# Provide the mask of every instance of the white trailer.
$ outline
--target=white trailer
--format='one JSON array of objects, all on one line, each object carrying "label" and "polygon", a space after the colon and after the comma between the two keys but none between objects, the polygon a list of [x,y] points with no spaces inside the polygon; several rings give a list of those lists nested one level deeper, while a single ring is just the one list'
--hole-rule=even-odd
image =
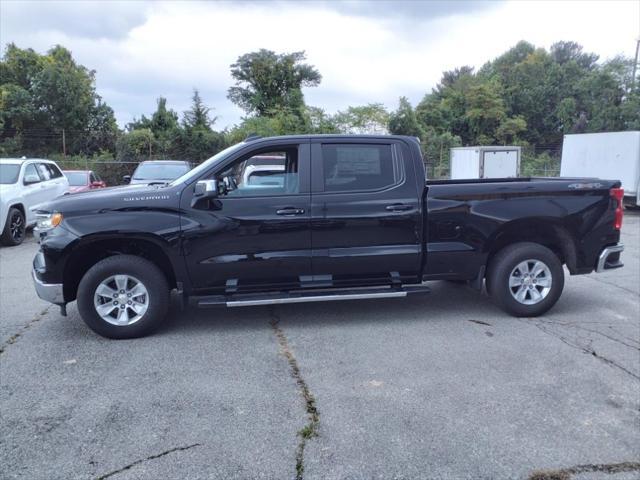
[{"label": "white trailer", "polygon": [[506,178],[518,176],[521,156],[521,148],[514,146],[474,146],[472,147],[456,147],[451,149],[451,170],[450,179],[456,179]]},{"label": "white trailer", "polygon": [[640,206],[640,131],[627,131],[625,132],[591,133],[587,134],[570,134],[564,136],[561,163],[561,177],[595,177],[605,179],[620,179],[624,190],[626,204]]}]

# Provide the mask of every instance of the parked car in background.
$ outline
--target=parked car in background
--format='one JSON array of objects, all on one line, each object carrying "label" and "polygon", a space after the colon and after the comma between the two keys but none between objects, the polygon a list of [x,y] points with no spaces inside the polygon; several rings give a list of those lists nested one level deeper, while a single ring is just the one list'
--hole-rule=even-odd
[{"label": "parked car in background", "polygon": [[90,170],[65,170],[64,173],[68,180],[69,184],[69,193],[78,193],[106,187],[106,182],[101,179],[98,174]]},{"label": "parked car in background", "polygon": [[246,188],[252,188],[271,187],[276,186],[281,187],[284,185],[285,173],[285,168],[286,156],[276,156],[258,155],[246,161],[242,167],[243,173],[241,181]]},{"label": "parked car in background", "polygon": [[41,159],[0,159],[0,241],[3,245],[12,246],[18,245],[24,241],[27,226],[33,225],[36,221],[35,214],[31,211],[31,207],[53,199],[69,191],[69,182],[55,162]]},{"label": "parked car in background", "polygon": [[126,175],[123,178],[124,181],[131,184],[146,184],[167,183],[172,181],[191,170],[192,166],[189,162],[172,160],[152,160],[141,162],[136,169],[132,176]]}]

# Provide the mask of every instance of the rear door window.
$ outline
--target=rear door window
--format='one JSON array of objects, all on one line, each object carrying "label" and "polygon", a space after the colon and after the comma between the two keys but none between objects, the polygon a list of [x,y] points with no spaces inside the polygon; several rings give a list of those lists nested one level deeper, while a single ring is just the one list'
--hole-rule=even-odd
[{"label": "rear door window", "polygon": [[37,163],[36,167],[40,176],[44,181],[49,180],[53,177],[51,177],[51,172],[48,167],[48,165],[41,163]]},{"label": "rear door window", "polygon": [[384,189],[400,183],[403,179],[403,171],[401,162],[395,157],[391,144],[322,144],[322,156],[324,179],[324,192],[345,192],[370,191]]}]

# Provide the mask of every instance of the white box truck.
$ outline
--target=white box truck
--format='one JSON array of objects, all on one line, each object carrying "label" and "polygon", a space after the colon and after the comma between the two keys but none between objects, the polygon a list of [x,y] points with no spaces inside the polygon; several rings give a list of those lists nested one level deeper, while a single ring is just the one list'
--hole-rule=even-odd
[{"label": "white box truck", "polygon": [[620,179],[625,196],[624,201],[626,205],[640,206],[640,131],[595,133],[583,134],[569,134],[564,136],[561,161],[561,177],[595,177],[605,179]]},{"label": "white box truck", "polygon": [[474,146],[472,147],[456,147],[451,149],[451,170],[450,179],[456,179],[506,178],[518,176],[521,156],[521,148],[513,146]]}]

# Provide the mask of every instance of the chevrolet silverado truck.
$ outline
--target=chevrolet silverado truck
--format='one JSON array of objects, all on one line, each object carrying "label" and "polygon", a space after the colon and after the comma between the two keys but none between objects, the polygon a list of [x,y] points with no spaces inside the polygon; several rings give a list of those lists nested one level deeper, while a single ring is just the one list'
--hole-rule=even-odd
[{"label": "chevrolet silverado truck", "polygon": [[[33,262],[33,279],[38,296],[60,306],[64,316],[67,302],[77,301],[78,312],[89,327],[99,334],[111,338],[131,338],[148,334],[160,324],[167,313],[172,289],[181,301],[204,307],[221,305],[231,307],[321,301],[398,297],[429,292],[428,281],[443,280],[466,282],[481,291],[484,285],[493,301],[511,315],[531,317],[545,313],[558,301],[564,286],[564,265],[570,274],[584,274],[622,267],[620,236],[623,192],[617,180],[546,178],[517,178],[478,180],[427,180],[418,139],[404,136],[374,136],[309,135],[250,139],[225,149],[169,184],[110,188],[63,197],[40,206],[37,213],[40,248]],[[256,164],[255,157],[269,157],[279,179],[270,185],[247,182],[246,169]]]}]

